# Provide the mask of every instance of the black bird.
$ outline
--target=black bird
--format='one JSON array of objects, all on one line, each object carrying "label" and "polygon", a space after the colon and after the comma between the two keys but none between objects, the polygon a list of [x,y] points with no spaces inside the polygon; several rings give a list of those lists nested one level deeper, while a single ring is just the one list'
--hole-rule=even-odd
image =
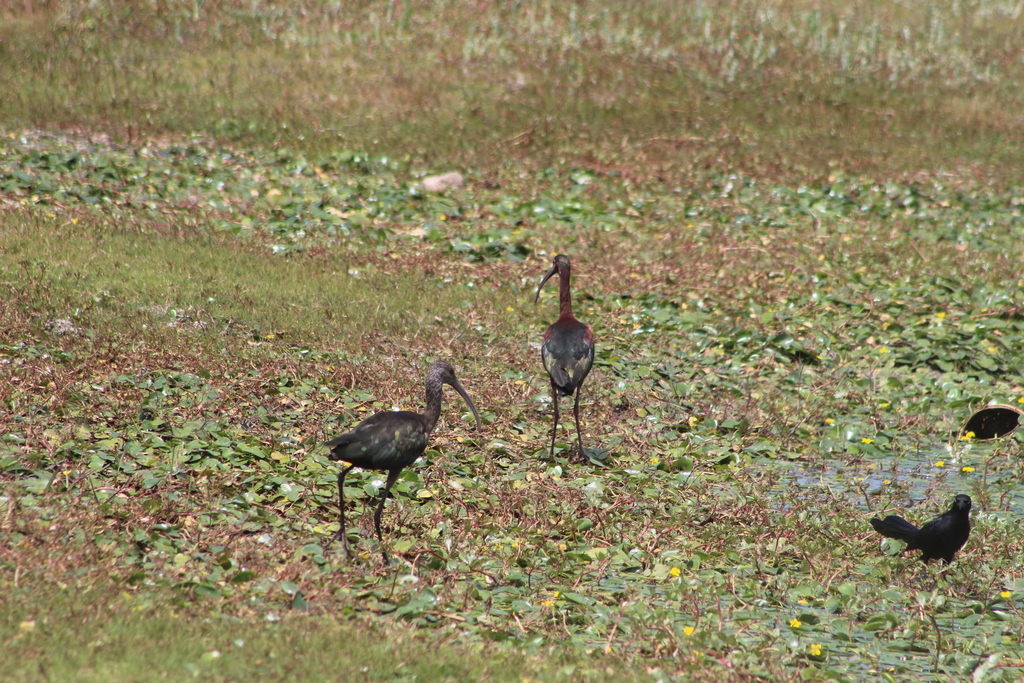
[{"label": "black bird", "polygon": [[969,515],[972,505],[971,498],[967,495],[957,495],[948,511],[939,515],[919,528],[900,517],[891,515],[881,519],[875,517],[869,520],[874,529],[883,536],[905,541],[907,546],[904,551],[922,549],[921,559],[926,563],[934,559],[942,559],[947,564],[952,561],[955,554],[966,544],[970,531]]},{"label": "black bird", "polygon": [[[379,412],[362,421],[351,431],[335,438],[324,445],[331,449],[330,459],[350,463],[337,475],[340,506],[340,528],[337,535],[342,541],[346,557],[350,557],[345,529],[344,479],[349,470],[357,466],[361,468],[388,471],[386,482],[374,515],[375,530],[379,541],[383,547],[380,519],[390,489],[403,469],[418,459],[424,453],[430,434],[439,419],[444,383],[452,386],[467,402],[480,428],[480,419],[475,405],[457,378],[451,365],[438,359],[428,367],[426,379],[426,407],[423,414],[406,411]],[[382,550],[385,564],[389,563],[387,553]]]},{"label": "black bird", "polygon": [[551,444],[551,455],[553,455],[559,416],[558,397],[575,395],[574,413],[578,438],[579,456],[584,459],[579,411],[580,389],[593,364],[595,351],[592,333],[588,326],[575,318],[572,311],[570,287],[570,262],[567,256],[560,254],[554,257],[552,266],[541,281],[535,296],[535,304],[543,286],[551,276],[558,273],[560,281],[559,299],[560,303],[560,316],[546,331],[541,349],[542,361],[551,379],[554,419]]}]

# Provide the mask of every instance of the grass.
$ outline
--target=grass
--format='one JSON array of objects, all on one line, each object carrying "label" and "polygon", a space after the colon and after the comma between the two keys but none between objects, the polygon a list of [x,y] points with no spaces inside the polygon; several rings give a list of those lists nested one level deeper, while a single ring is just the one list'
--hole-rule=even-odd
[{"label": "grass", "polygon": [[138,604],[132,594],[92,582],[84,590],[88,601],[84,606],[74,587],[50,586],[51,598],[43,608],[31,597],[8,596],[9,604],[20,617],[29,614],[30,618],[5,623],[4,632],[14,634],[7,644],[5,676],[11,681],[72,680],[87,681],[177,679],[212,680],[307,680],[327,673],[344,680],[476,680],[521,681],[523,676],[542,675],[547,680],[634,680],[627,670],[611,661],[595,663],[576,657],[548,663],[540,654],[524,655],[502,654],[499,665],[493,647],[463,645],[448,634],[426,634],[398,623],[385,634],[377,630],[367,633],[361,619],[352,615],[268,615],[273,621],[220,618],[191,618],[187,609],[151,608]]},{"label": "grass", "polygon": [[[959,434],[965,419],[984,402],[1023,403],[1019,154],[1019,11],[998,3],[907,8],[901,3],[710,5],[367,3],[357,7],[164,3],[158,11],[132,3],[8,5],[0,24],[0,77],[9,96],[0,101],[0,561],[0,663],[14,680],[197,678],[204,680],[864,680],[1014,680],[1021,663],[1021,437],[982,443]],[[462,404],[447,403],[425,458],[404,472],[383,515],[393,566],[381,567],[369,515],[383,481],[378,473],[353,472],[345,481],[356,559],[346,562],[336,545],[336,468],[319,444],[379,409],[419,409],[424,369],[437,356],[449,359],[481,410],[486,428],[475,434]],[[583,466],[566,459],[576,431],[568,420],[549,459],[550,397],[536,347],[556,308],[553,287],[532,303],[539,278],[560,251],[572,256],[575,313],[593,327],[599,353],[583,394],[584,441],[609,457]],[[925,567],[872,533],[867,518],[892,511],[919,522],[944,509],[957,492],[974,498],[972,538],[950,567]],[[454,167],[466,173],[467,185],[439,196],[422,191],[422,175]]]},{"label": "grass", "polygon": [[560,162],[624,171],[639,179],[668,178],[675,183],[708,164],[774,175],[826,175],[835,168],[886,175],[928,169],[982,169],[989,174],[1020,167],[1019,65],[1015,47],[1022,20],[1014,6],[994,1],[913,8],[886,2],[847,2],[823,6],[801,2],[706,4],[645,3],[643,9],[614,2],[590,3],[584,8],[537,0],[505,4],[367,2],[337,6],[260,5],[244,10],[231,3],[165,3],[158,12],[116,2],[95,3],[87,12],[74,3],[53,2],[8,12],[2,28],[7,92],[0,115],[20,127],[88,126],[122,140],[201,131],[246,145],[284,145],[317,152],[342,146],[385,152],[421,168],[468,167],[493,172]]},{"label": "grass", "polygon": [[493,299],[468,288],[443,287],[438,283],[421,286],[423,275],[415,270],[391,271],[374,263],[323,252],[284,259],[257,245],[239,245],[234,237],[193,229],[184,231],[150,223],[143,215],[116,220],[87,214],[67,225],[51,212],[25,215],[12,222],[5,243],[6,256],[17,265],[19,281],[33,283],[49,309],[89,311],[96,326],[169,327],[179,330],[216,330],[215,340],[223,340],[225,334],[257,341],[283,338],[288,343],[334,343],[341,339],[357,340],[364,335],[417,335],[417,330],[437,324],[434,318],[468,306],[493,304]]}]

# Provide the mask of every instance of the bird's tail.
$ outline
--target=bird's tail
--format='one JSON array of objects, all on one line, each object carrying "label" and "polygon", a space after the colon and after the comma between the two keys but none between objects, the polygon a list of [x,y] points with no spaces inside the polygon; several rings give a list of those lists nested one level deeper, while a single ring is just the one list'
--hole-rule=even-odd
[{"label": "bird's tail", "polygon": [[883,519],[873,518],[869,521],[874,529],[880,534],[887,537],[910,542],[919,530],[915,525],[898,516],[890,515]]}]

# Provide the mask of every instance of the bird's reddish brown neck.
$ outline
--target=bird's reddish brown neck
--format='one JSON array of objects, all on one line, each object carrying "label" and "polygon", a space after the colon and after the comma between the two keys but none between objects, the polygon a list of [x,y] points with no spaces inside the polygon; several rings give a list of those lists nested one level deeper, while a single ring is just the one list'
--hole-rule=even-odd
[{"label": "bird's reddish brown neck", "polygon": [[570,276],[570,267],[565,264],[559,264],[558,269],[560,284],[559,292],[560,308],[559,320],[574,320],[571,303]]}]

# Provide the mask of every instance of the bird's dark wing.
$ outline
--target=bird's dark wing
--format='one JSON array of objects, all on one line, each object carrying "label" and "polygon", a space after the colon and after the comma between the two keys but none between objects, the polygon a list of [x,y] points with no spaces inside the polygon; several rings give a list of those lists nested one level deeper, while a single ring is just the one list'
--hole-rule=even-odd
[{"label": "bird's dark wing", "polygon": [[407,411],[380,412],[363,421],[352,430],[333,439],[325,444],[331,451],[330,459],[347,461],[357,466],[372,469],[388,470],[408,466],[424,452],[429,436],[423,419],[419,414]]},{"label": "bird's dark wing", "polygon": [[938,537],[944,535],[952,530],[955,521],[946,513],[944,513],[935,517],[920,528],[920,532],[929,536]]},{"label": "bird's dark wing", "polygon": [[963,547],[968,539],[970,531],[970,524],[967,512],[953,509],[936,517],[921,527],[918,536],[918,545],[923,551],[922,559],[926,561],[940,558],[948,563],[952,562],[954,554]]},{"label": "bird's dark wing", "polygon": [[883,519],[873,518],[869,521],[874,529],[880,534],[887,537],[905,541],[908,543],[908,548],[920,531],[917,527],[899,516],[890,515]]},{"label": "bird's dark wing", "polygon": [[581,325],[565,334],[553,334],[550,330],[541,348],[542,360],[544,366],[562,395],[567,396],[572,394],[582,383],[592,368],[595,350],[589,329],[585,326]]}]

